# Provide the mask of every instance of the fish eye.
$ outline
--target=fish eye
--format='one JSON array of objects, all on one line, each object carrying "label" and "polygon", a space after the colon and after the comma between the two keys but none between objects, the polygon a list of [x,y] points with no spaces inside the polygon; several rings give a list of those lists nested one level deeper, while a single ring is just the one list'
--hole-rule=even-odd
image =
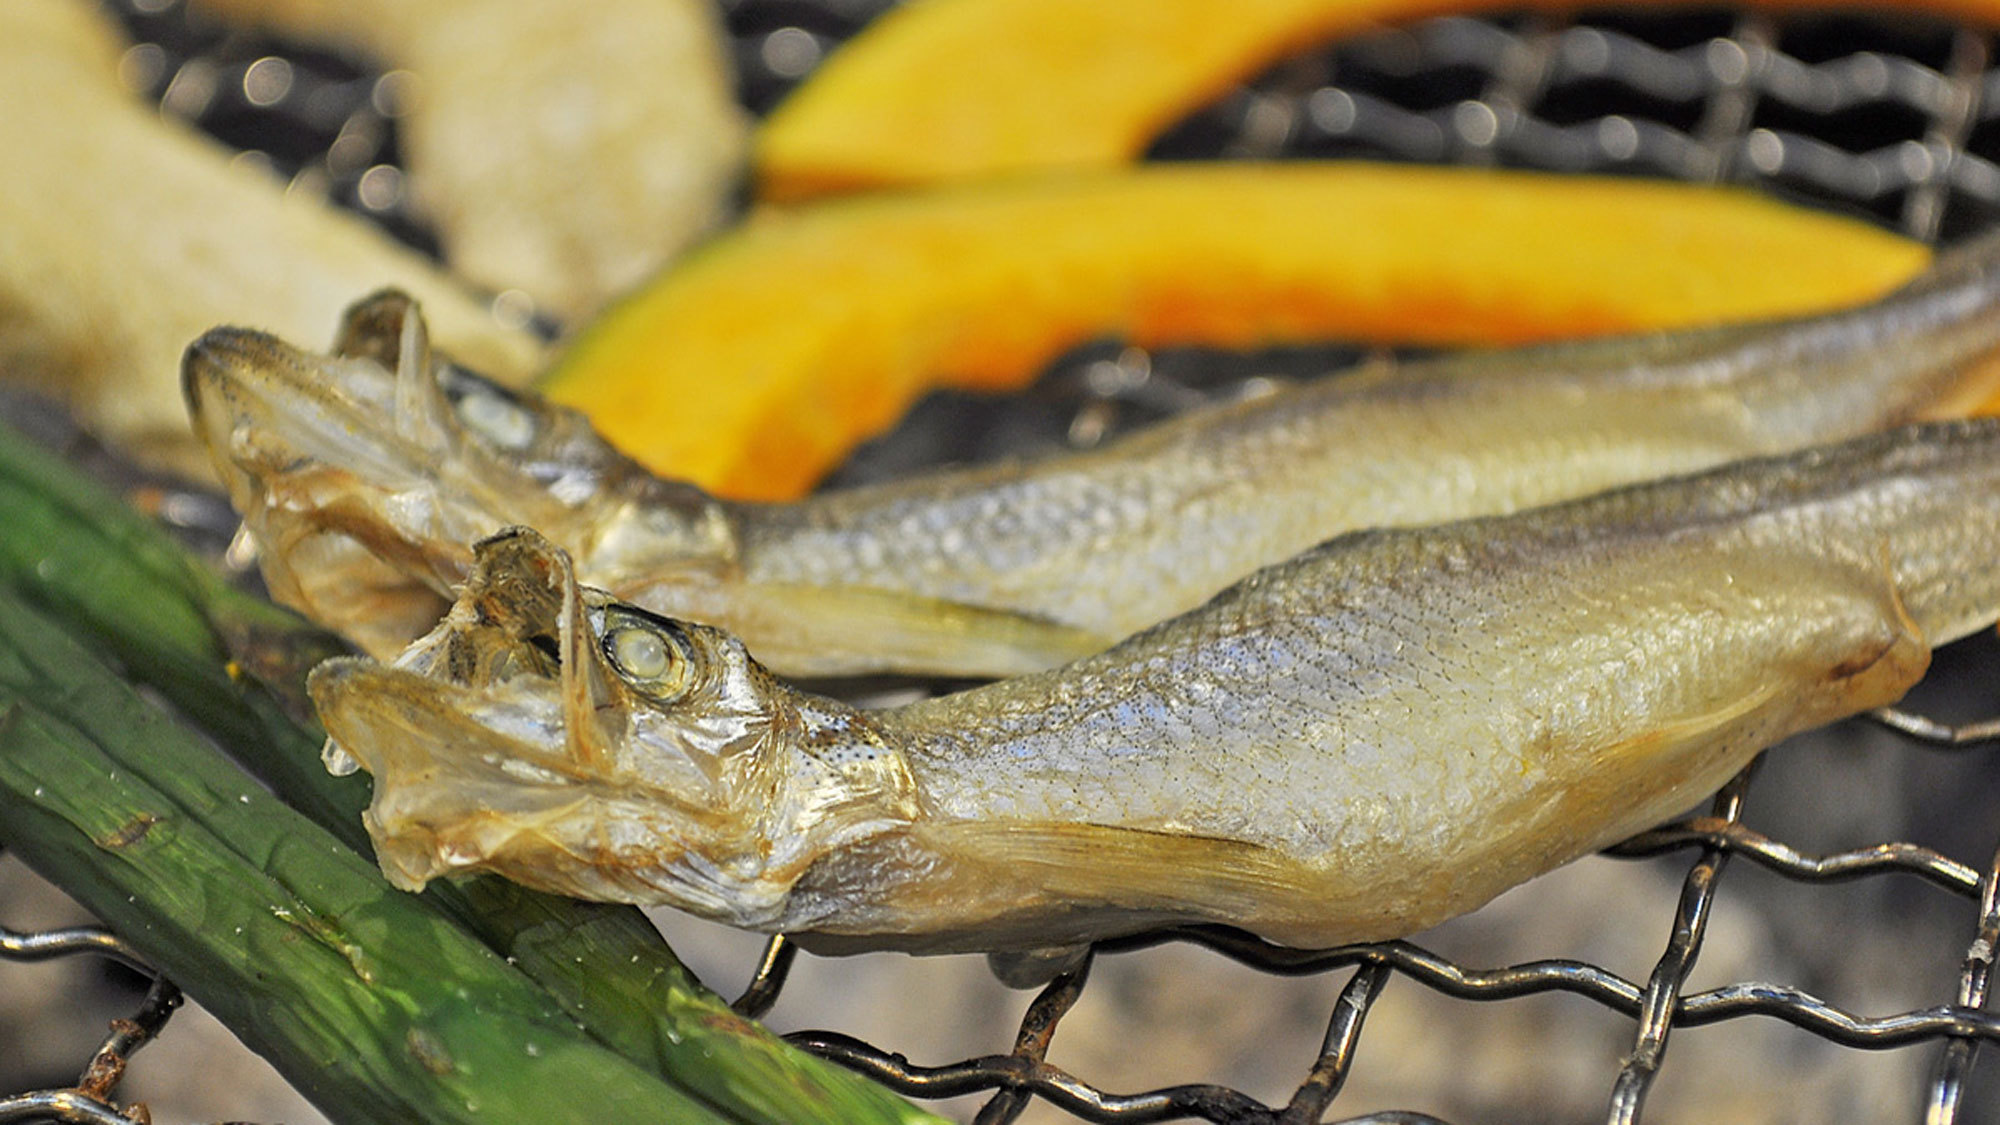
[{"label": "fish eye", "polygon": [[625,627],[611,634],[610,643],[615,659],[628,674],[640,679],[654,679],[665,673],[671,659],[664,641],[656,633],[636,627]]},{"label": "fish eye", "polygon": [[604,634],[603,647],[615,668],[637,688],[664,702],[672,702],[686,693],[692,676],[691,664],[680,641],[658,629],[642,623],[622,623],[612,627]]},{"label": "fish eye", "polygon": [[462,423],[481,437],[503,450],[522,451],[534,440],[536,428],[535,420],[526,409],[502,396],[483,387],[466,392],[456,403],[457,412]]}]

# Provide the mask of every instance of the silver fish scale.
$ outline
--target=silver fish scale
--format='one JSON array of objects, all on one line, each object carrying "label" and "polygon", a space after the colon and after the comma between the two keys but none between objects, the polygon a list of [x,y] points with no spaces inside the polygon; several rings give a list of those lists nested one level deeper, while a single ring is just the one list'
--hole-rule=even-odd
[{"label": "silver fish scale", "polygon": [[[1992,66],[1993,37],[1918,17],[1775,16],[1717,10],[1439,19],[1291,58],[1168,130],[1149,154],[1159,160],[1360,157],[1733,182],[1866,217],[1932,241],[1950,241],[2000,220],[2000,69]],[[1038,1098],[1092,1121],[1321,1121],[1350,1073],[1370,1009],[1395,976],[1469,1002],[1562,992],[1632,1019],[1607,1074],[1609,1122],[1637,1122],[1675,1029],[1762,1015],[1849,1049],[1926,1048],[1934,1054],[1931,1082],[1911,1095],[1913,1119],[1936,1125],[2000,1116],[2000,1087],[1970,1083],[1979,1045],[2000,1040],[2000,1015],[1985,1012],[1992,950],[2000,943],[2000,858],[1981,869],[1932,846],[1894,840],[1817,855],[1745,826],[1747,770],[1700,815],[1645,833],[1610,853],[1630,858],[1695,851],[1662,953],[1644,982],[1583,961],[1555,958],[1511,968],[1472,967],[1400,940],[1319,952],[1288,950],[1215,928],[1107,942],[1092,957],[1187,941],[1277,975],[1352,972],[1333,1008],[1319,1055],[1283,1107],[1219,1085],[1182,1085],[1123,1096],[1047,1062],[1048,1041],[1089,980],[1091,960],[1058,977],[1028,1007],[1012,1053],[929,1067],[836,1032],[799,1032],[790,1039],[915,1097],[994,1091],[976,1121],[1007,1122]],[[128,84],[307,189],[356,209],[422,249],[436,246],[406,200],[395,141],[399,79],[352,60],[204,25],[174,0],[108,0],[138,40],[120,68]],[[1687,991],[1723,874],[1734,855],[1800,887],[1893,875],[1974,907],[1956,991],[1908,1011],[1860,1016],[1797,986],[1743,982]],[[1290,349],[1246,356],[1187,350],[1149,354],[1106,341],[1065,357],[1030,391],[1001,400],[934,394],[900,428],[856,454],[841,481],[877,480],[945,459],[986,458],[1063,444],[1081,446],[1205,401],[1351,362],[1359,353],[1333,348]],[[763,113],[886,5],[880,0],[724,0],[747,107]],[[0,1120],[35,1116],[130,1125],[106,1087],[0,1095]],[[32,960],[77,953],[131,959],[102,931],[0,932],[0,959]],[[1925,689],[1940,706],[2000,662],[2000,648],[1988,637],[1945,651]],[[121,1059],[161,1030],[179,995],[160,982],[99,1053]],[[1994,727],[1951,728],[1895,713],[1883,719],[1917,746],[1967,746],[2000,734]],[[795,948],[773,941],[738,1009],[761,1014],[779,997]],[[1950,836],[1959,849],[1990,846],[1999,832],[1987,802],[1971,803],[1983,818]],[[1972,756],[1949,761],[1963,789],[1991,791],[1991,764]],[[1893,917],[1833,910],[1826,915],[1856,932],[1893,925]],[[1342,1120],[1393,1125],[1440,1122],[1426,1113],[1385,1111]]]}]

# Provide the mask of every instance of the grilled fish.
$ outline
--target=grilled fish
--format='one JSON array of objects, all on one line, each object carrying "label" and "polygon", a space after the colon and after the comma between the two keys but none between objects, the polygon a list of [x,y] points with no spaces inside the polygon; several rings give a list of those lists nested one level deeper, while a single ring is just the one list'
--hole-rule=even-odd
[{"label": "grilled fish", "polygon": [[2000,570],[1986,563],[2000,534],[2000,419],[1923,425],[1507,516],[1344,535],[1240,581],[1203,606],[1069,666],[874,713],[802,692],[773,677],[727,632],[667,618],[580,585],[565,553],[525,528],[480,543],[471,577],[445,621],[389,665],[346,657],[319,666],[309,686],[330,735],[329,765],[374,774],[368,825],[390,879],[410,889],[441,875],[490,871],[560,894],[674,906],[746,928],[803,935],[809,948],[1032,951],[1178,923],[1223,922],[1300,947],[1402,935],[1475,907],[1512,885],[1686,809],[1783,736],[1898,699],[1925,672],[1931,648],[2000,617]]},{"label": "grilled fish", "polygon": [[1202,409],[1092,451],[948,471],[776,505],[731,503],[649,474],[605,443],[579,414],[493,385],[430,354],[420,319],[404,298],[387,293],[355,308],[331,356],[313,356],[259,333],[219,328],[190,348],[184,382],[197,425],[262,551],[264,571],[275,594],[385,659],[434,624],[472,564],[468,544],[509,524],[535,526],[571,554],[582,580],[656,612],[727,627],[781,673],[831,675],[881,671],[989,677],[1030,672],[1082,656],[1199,603],[1239,577],[1347,529],[1421,524],[1522,509],[1629,483],[1967,411],[2000,384],[2000,235],[1941,260],[1927,276],[1869,306],[1810,319],[1464,356],[1304,384],[1257,399]]}]

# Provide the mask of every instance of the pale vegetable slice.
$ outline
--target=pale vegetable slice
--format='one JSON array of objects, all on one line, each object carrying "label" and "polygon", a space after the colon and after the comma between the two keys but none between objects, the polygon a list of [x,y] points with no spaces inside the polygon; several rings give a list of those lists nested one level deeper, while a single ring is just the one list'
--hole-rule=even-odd
[{"label": "pale vegetable slice", "polygon": [[611,311],[576,340],[543,385],[552,398],[585,411],[610,440],[655,470],[740,498],[784,498],[806,489],[856,442],[889,426],[917,396],[940,384],[993,390],[1022,385],[1060,351],[1098,336],[1147,345],[1250,346],[1324,340],[1460,345],[1505,343],[1803,313],[1866,300],[1915,274],[1929,257],[1925,247],[1857,222],[1791,208],[1741,191],[1645,182],[1401,166],[1290,163],[1162,166],[1091,176],[1037,178],[919,193],[856,198],[762,215],[717,240]]},{"label": "pale vegetable slice", "polygon": [[[1554,0],[1092,0],[918,0],[891,10],[838,50],[771,118],[757,137],[755,159],[762,198],[787,201],[821,193],[1066,168],[1104,167],[1130,161],[1173,122],[1286,55],[1322,41],[1428,16],[1510,9],[1563,10],[1577,5]],[[1989,28],[2000,23],[2000,4],[1990,0],[1889,0],[1879,8],[1932,14]],[[1806,0],[1750,0],[1749,7],[1778,10],[1828,6]]]},{"label": "pale vegetable slice", "polygon": [[433,0],[200,0],[200,5],[289,34],[359,47],[413,77],[415,88],[403,135],[414,199],[438,226],[446,257],[456,271],[494,289],[517,288],[560,317],[580,317],[643,278],[723,218],[747,153],[747,119],[735,99],[733,70],[719,14],[708,0]]},{"label": "pale vegetable slice", "polygon": [[129,98],[115,77],[121,43],[96,4],[73,0],[0,4],[0,106],[0,151],[9,155],[0,183],[0,377],[34,384],[64,397],[91,428],[157,464],[200,476],[211,470],[187,423],[179,385],[179,355],[190,340],[220,323],[239,324],[316,339],[329,337],[348,303],[386,284],[404,287],[422,299],[442,348],[505,381],[522,382],[540,362],[542,346],[527,332],[503,327],[459,284],[373,227],[316,199],[286,195],[281,185],[251,168],[230,166],[228,151]]}]

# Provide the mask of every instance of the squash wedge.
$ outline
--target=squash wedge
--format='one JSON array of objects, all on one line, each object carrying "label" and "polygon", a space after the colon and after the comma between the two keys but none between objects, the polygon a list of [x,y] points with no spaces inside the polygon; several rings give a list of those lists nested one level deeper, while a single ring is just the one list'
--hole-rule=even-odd
[{"label": "squash wedge", "polygon": [[[760,198],[788,202],[825,193],[1049,170],[1101,168],[1129,162],[1174,122],[1285,56],[1322,42],[1428,16],[1517,9],[1566,10],[1579,5],[1561,0],[1141,0],[913,0],[885,14],[840,49],[775,111],[756,138],[754,159]],[[1930,14],[1988,27],[2000,25],[2000,0],[1882,0],[1878,8]],[[1753,9],[1826,8],[1824,0],[1747,0]]]},{"label": "squash wedge", "polygon": [[1497,344],[1800,313],[1866,300],[1916,273],[1929,258],[1923,246],[1854,221],[1792,208],[1744,191],[1637,181],[1341,162],[1155,166],[1111,174],[995,182],[924,193],[855,197],[795,210],[766,211],[690,256],[584,329],[541,386],[553,398],[586,411],[610,439],[656,470],[739,498],[784,499],[807,489],[856,442],[890,426],[917,396],[938,385],[995,390],[1023,385],[1062,350],[1105,336],[1145,345],[1258,346],[1321,340],[1442,345]]}]

